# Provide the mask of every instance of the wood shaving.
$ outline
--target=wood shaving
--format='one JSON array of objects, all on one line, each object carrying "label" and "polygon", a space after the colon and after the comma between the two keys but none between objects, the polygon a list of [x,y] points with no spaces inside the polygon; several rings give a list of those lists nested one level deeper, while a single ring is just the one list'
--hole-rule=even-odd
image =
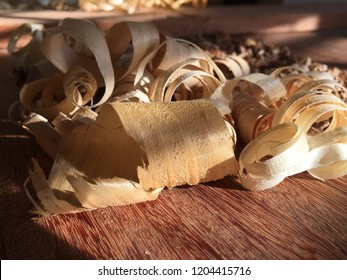
[{"label": "wood shaving", "polygon": [[[347,172],[347,106],[345,100],[347,91],[342,80],[343,74],[337,70],[305,60],[299,60],[287,49],[271,48],[250,38],[239,42],[233,50],[233,43],[224,44],[228,51],[206,46],[206,42],[197,41],[206,51],[193,42],[159,33],[155,26],[150,23],[118,22],[108,30],[102,31],[89,21],[65,19],[56,27],[46,31],[43,26],[22,25],[9,41],[9,52],[18,58],[19,66],[37,70],[42,77],[25,83],[20,92],[20,101],[29,113],[22,125],[34,135],[41,146],[55,161],[47,179],[38,162],[34,159],[29,169],[30,181],[26,185],[26,192],[39,214],[46,215],[73,212],[156,199],[163,188],[190,185],[217,180],[229,175],[237,176],[244,187],[251,190],[264,190],[275,186],[288,176],[307,171],[314,177],[324,180],[345,176]],[[22,49],[16,49],[15,43],[22,34],[21,29],[32,34],[32,41]],[[235,152],[236,142],[243,142],[245,148]],[[228,37],[223,36],[214,42],[219,44]]]}]

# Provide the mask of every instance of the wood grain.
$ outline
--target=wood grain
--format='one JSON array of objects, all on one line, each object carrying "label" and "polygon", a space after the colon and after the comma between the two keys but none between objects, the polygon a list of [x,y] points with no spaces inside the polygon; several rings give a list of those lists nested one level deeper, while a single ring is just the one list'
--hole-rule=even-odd
[{"label": "wood grain", "polygon": [[[44,156],[35,143],[29,137],[14,141],[2,141],[1,145],[7,153],[1,153],[1,159],[11,163],[7,169],[2,167],[1,202],[1,216],[5,258],[14,259],[185,259],[344,259],[347,255],[346,235],[347,229],[346,178],[325,183],[312,179],[305,173],[287,179],[274,189],[263,192],[251,192],[243,190],[235,180],[230,177],[209,184],[165,190],[159,198],[155,201],[120,207],[111,207],[83,213],[62,215],[48,218],[31,217],[28,213],[30,206],[20,187],[25,178],[26,164],[32,153],[44,160]],[[11,151],[17,154],[21,160],[14,162],[15,155]],[[2,180],[7,173],[7,179]]]},{"label": "wood grain", "polygon": [[[6,120],[6,111],[10,103],[17,98],[19,89],[12,83],[11,74],[15,61],[7,55],[3,47],[0,51],[0,71],[1,75],[0,94],[2,100],[0,107],[0,255],[1,259],[347,259],[347,177],[324,182],[315,179],[304,173],[286,179],[278,186],[270,190],[261,192],[250,192],[243,189],[235,178],[230,177],[207,184],[190,187],[184,186],[169,190],[164,190],[157,200],[128,206],[113,207],[75,214],[68,214],[46,218],[36,217],[30,214],[31,205],[21,187],[28,175],[27,168],[31,157],[36,157],[48,173],[52,161],[39,147],[31,136],[18,126]],[[347,43],[343,33],[313,33],[283,34],[263,34],[259,36],[269,43],[282,44],[289,44],[302,54],[313,54],[313,59],[323,58],[326,62],[347,66],[346,56],[338,55],[347,49]],[[311,47],[321,40],[325,42],[315,49]]]}]

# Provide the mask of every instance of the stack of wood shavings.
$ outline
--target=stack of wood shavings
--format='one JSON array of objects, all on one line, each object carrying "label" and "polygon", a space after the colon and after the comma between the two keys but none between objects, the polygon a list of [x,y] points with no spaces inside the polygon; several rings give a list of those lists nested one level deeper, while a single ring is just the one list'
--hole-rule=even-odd
[{"label": "stack of wood shavings", "polygon": [[[36,159],[31,164],[25,189],[37,212],[43,215],[82,211],[113,205],[119,205],[156,199],[164,187],[173,187],[186,184],[190,185],[217,180],[232,174],[249,190],[262,190],[274,187],[288,176],[305,171],[322,180],[345,176],[347,172],[347,105],[341,97],[346,96],[347,90],[327,69],[310,69],[309,65],[292,64],[277,68],[268,73],[250,72],[267,63],[266,59],[252,67],[253,54],[245,55],[248,47],[238,48],[245,52],[214,56],[191,42],[159,33],[155,26],[149,23],[120,22],[103,32],[86,20],[65,19],[56,27],[47,32],[42,25],[23,24],[9,41],[9,52],[18,58],[19,65],[42,76],[26,82],[20,93],[20,103],[29,114],[22,125],[34,135],[41,146],[55,161],[47,179]],[[21,49],[16,49],[16,43],[23,33],[32,33],[32,41]],[[245,145],[239,156],[234,155],[236,143],[242,141]],[[258,43],[249,39],[247,44],[254,50]],[[271,49],[261,52],[265,56]]]}]

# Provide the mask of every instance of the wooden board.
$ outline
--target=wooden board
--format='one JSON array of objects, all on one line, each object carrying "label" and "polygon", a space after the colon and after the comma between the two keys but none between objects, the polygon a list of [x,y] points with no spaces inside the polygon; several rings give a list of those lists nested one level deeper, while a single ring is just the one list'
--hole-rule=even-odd
[{"label": "wooden board", "polygon": [[95,13],[91,12],[75,11],[22,11],[12,10],[0,12],[0,30],[4,32],[17,27],[24,22],[30,22],[43,23],[51,25],[56,25],[62,18],[66,17],[83,18],[94,21],[99,27],[107,28],[118,21],[152,21],[162,30],[169,30],[172,35],[179,36],[190,36],[208,32],[225,32],[233,34],[250,33],[260,33],[265,34],[295,32],[311,31],[335,28],[346,28],[347,4],[342,3],[333,5],[319,4],[261,5],[238,5],[225,7],[216,5],[203,10],[199,10],[187,8],[182,8],[178,13],[170,10],[156,9],[145,9],[139,10],[133,15],[129,15],[113,11],[109,12],[99,12]]},{"label": "wooden board", "polygon": [[[17,98],[19,89],[13,84],[10,73],[16,61],[7,55],[3,45],[0,54],[0,93],[2,101],[0,107],[0,255],[1,259],[347,259],[347,177],[323,182],[315,179],[304,173],[286,179],[278,186],[265,192],[251,192],[244,190],[234,178],[230,177],[207,184],[190,187],[184,186],[170,190],[164,190],[157,200],[138,204],[119,207],[110,207],[89,212],[62,215],[48,218],[35,217],[30,214],[31,205],[21,187],[27,178],[27,169],[30,158],[36,157],[48,172],[52,161],[38,146],[31,136],[18,126],[6,120],[6,112],[10,104]],[[313,54],[312,58],[318,60],[323,56],[326,62],[347,66],[346,56],[340,55],[347,47],[347,42],[343,34],[331,32],[330,33],[270,34],[259,36],[269,43],[281,44],[288,43],[303,55]],[[323,39],[323,43],[315,50],[310,47]],[[3,40],[9,36],[5,33]]]}]

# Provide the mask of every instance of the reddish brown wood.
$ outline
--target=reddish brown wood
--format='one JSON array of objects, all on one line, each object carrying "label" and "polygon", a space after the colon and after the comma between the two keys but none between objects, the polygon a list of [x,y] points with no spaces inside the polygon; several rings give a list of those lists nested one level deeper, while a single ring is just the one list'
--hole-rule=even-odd
[{"label": "reddish brown wood", "polygon": [[[330,181],[326,183],[313,179],[306,174],[301,174],[287,179],[274,189],[263,192],[251,192],[243,190],[235,180],[230,177],[209,184],[165,190],[156,201],[120,207],[111,207],[83,213],[62,215],[48,218],[31,217],[28,212],[31,206],[20,187],[26,176],[26,166],[31,156],[39,156],[41,162],[49,163],[33,140],[19,135],[17,139],[10,141],[4,137],[1,138],[2,153],[1,178],[1,213],[3,244],[2,253],[6,259],[167,259],[344,259],[347,255],[346,237],[347,227],[347,203],[346,178]],[[7,128],[2,124],[1,131],[12,128]]]},{"label": "reddish brown wood", "polygon": [[[11,72],[16,60],[7,56],[2,44],[0,70],[1,75],[0,90],[1,100],[0,143],[0,259],[347,259],[347,177],[323,182],[315,179],[304,173],[286,179],[278,186],[265,192],[253,192],[245,191],[234,178],[229,177],[209,184],[164,190],[157,200],[138,204],[119,207],[111,207],[83,213],[62,215],[46,218],[32,216],[29,212],[32,206],[23,191],[22,186],[27,176],[27,168],[31,157],[36,157],[48,172],[52,162],[31,137],[21,128],[6,120],[6,111],[10,103],[16,99],[19,89],[12,83]],[[302,55],[310,55],[314,60],[347,66],[346,58],[343,54],[347,48],[347,41],[342,33],[297,33],[295,34],[263,34],[259,37],[269,43],[289,45]],[[2,38],[6,41],[9,33],[5,33]]]},{"label": "reddish brown wood", "polygon": [[321,31],[317,34],[316,32],[281,33],[273,34],[263,34],[258,37],[268,44],[279,46],[287,46],[298,56],[303,58],[310,57],[313,61],[325,63],[331,66],[339,67],[340,69],[347,70],[347,57],[346,53],[347,39],[347,29],[341,29],[339,30],[331,30]]},{"label": "reddish brown wood", "polygon": [[[340,3],[327,5],[323,4],[269,5],[247,5],[227,6],[229,7],[214,5],[203,10],[199,10],[188,8],[183,8],[178,12],[160,9],[140,10],[135,15],[129,15],[117,12],[97,12],[99,13],[76,11],[6,11],[0,13],[0,33],[7,33],[13,30],[24,22],[30,22],[43,23],[49,25],[55,25],[62,19],[66,17],[81,18],[85,18],[93,21],[99,26],[104,29],[108,28],[116,22],[125,21],[153,21],[161,31],[168,31],[175,36],[189,36],[201,34],[207,32],[224,32],[232,34],[249,33],[258,33],[265,34],[295,32],[311,31],[335,28],[347,28],[347,4]],[[5,43],[0,37],[0,44]]]}]

